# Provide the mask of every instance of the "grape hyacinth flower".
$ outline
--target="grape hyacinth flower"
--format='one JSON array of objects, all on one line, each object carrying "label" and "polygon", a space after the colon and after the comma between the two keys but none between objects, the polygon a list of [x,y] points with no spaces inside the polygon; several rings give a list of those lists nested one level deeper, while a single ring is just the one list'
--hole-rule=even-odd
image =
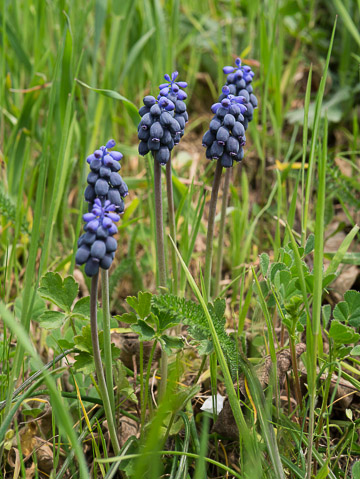
[{"label": "grape hyacinth flower", "polygon": [[[254,73],[248,65],[242,65],[240,57],[235,60],[236,67],[230,66],[224,66],[223,71],[227,76],[227,84],[230,89],[230,93],[237,96],[243,96],[245,99],[245,105],[247,109],[244,115],[244,120],[243,124],[246,130],[248,126],[248,122],[252,120],[254,110],[259,105],[256,97],[253,93],[253,88],[251,84],[254,76]],[[218,100],[221,101],[223,96]]]},{"label": "grape hyacinth flower", "polygon": [[116,213],[117,207],[108,200],[105,201],[103,206],[100,199],[96,197],[91,212],[84,214],[83,218],[86,223],[84,227],[85,234],[81,235],[78,241],[78,250],[76,254],[76,262],[79,266],[85,263],[85,273],[89,276],[93,276],[97,274],[100,268],[105,270],[109,269],[114,258],[117,246],[117,242],[113,235],[117,233],[117,227],[114,223],[120,220],[120,216]]},{"label": "grape hyacinth flower", "polygon": [[115,146],[115,140],[109,140],[105,146],[102,146],[87,158],[91,170],[88,175],[87,179],[88,185],[85,191],[85,199],[89,204],[90,211],[95,198],[99,198],[103,200],[108,200],[116,207],[116,211],[120,214],[124,212],[124,203],[123,198],[128,195],[128,190],[127,186],[118,172],[121,168],[120,161],[124,155],[117,151],[107,151]]},{"label": "grape hyacinth flower", "polygon": [[244,116],[247,110],[245,103],[245,97],[241,96],[234,96],[231,92],[229,86],[225,85],[222,89],[222,97],[221,101],[212,105],[211,110],[215,115],[211,121],[208,130],[205,134],[202,141],[203,146],[207,147],[206,154],[207,158],[212,159],[220,160],[222,166],[226,168],[232,167],[234,161],[238,162],[242,160],[244,155],[243,147],[246,141],[244,122]]},{"label": "grape hyacinth flower", "polygon": [[143,100],[144,106],[140,108],[139,113],[142,118],[138,127],[138,137],[140,141],[139,148],[139,155],[145,156],[150,150],[156,159],[161,165],[167,164],[170,158],[170,153],[174,146],[178,144],[184,133],[185,124],[189,120],[184,101],[188,95],[181,89],[187,86],[186,82],[174,82],[179,72],[174,72],[171,77],[167,73],[164,77],[167,82],[159,86],[160,92],[157,99],[151,95],[145,96]]}]

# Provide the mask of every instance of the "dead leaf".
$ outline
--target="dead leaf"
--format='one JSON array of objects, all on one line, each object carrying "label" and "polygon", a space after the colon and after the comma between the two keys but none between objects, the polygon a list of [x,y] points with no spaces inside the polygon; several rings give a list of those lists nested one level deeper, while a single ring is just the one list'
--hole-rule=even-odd
[{"label": "dead leaf", "polygon": [[38,465],[39,469],[49,474],[53,468],[54,463],[53,458],[53,451],[50,447],[47,442],[44,442],[41,438],[37,437],[36,440],[36,447],[35,451],[37,458]]},{"label": "dead leaf", "polygon": [[26,457],[32,454],[33,451],[36,444],[36,435],[38,431],[37,425],[34,421],[30,421],[32,422],[27,423],[24,427],[20,429],[19,433],[22,453]]},{"label": "dead leaf", "polygon": [[122,416],[119,421],[120,425],[120,434],[119,432],[120,447],[123,447],[127,440],[132,436],[137,436],[138,432],[138,423],[134,420],[125,416]]}]

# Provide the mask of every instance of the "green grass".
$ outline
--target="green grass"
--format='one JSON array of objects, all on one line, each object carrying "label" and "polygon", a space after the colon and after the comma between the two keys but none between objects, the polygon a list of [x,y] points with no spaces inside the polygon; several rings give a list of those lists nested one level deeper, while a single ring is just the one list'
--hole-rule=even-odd
[{"label": "green grass", "polygon": [[[26,460],[11,437],[21,436],[27,399],[41,396],[41,385],[45,382],[52,406],[52,432],[41,433],[54,453],[54,477],[60,479],[68,469],[76,477],[88,477],[93,464],[101,477],[116,477],[118,466],[126,468],[123,477],[160,477],[163,473],[172,478],[233,477],[350,477],[351,466],[358,460],[356,397],[348,407],[327,407],[336,397],[330,378],[345,378],[358,388],[359,362],[349,351],[353,347],[330,330],[338,297],[335,284],[325,280],[348,264],[359,267],[357,213],[359,206],[359,120],[358,113],[360,38],[356,27],[360,20],[359,1],[283,0],[272,2],[203,0],[196,5],[189,0],[93,0],[89,2],[22,0],[0,4],[0,311],[2,330],[0,346],[0,401],[7,401],[0,413],[0,477],[13,472],[7,459],[9,448],[20,452],[20,478],[34,459]],[[115,406],[140,420],[142,443],[129,438],[116,459],[111,457],[102,410],[89,411],[99,396],[88,372],[78,372],[71,361],[33,381],[19,396],[12,393],[36,370],[61,352],[75,335],[68,322],[56,330],[45,330],[38,324],[42,309],[38,293],[41,278],[48,270],[82,279],[73,257],[85,207],[83,197],[88,166],[84,159],[96,148],[113,138],[124,155],[121,172],[130,189],[118,236],[119,247],[110,277],[110,310],[113,315],[130,312],[124,297],[146,290],[156,291],[156,244],[152,164],[137,155],[137,111],[145,94],[156,94],[164,74],[176,70],[188,84],[189,125],[173,156],[173,179],[177,235],[175,243],[182,267],[179,273],[179,296],[200,303],[208,322],[210,364],[203,360],[199,344],[188,341],[178,353],[169,356],[168,394],[157,404],[157,396],[140,375],[157,376],[155,360],[148,364],[145,357],[134,374],[124,369],[115,383]],[[232,64],[238,55],[256,71],[253,86],[260,103],[248,130],[243,165],[234,167],[226,216],[220,296],[227,299],[226,328],[234,339],[241,359],[237,378],[233,377],[224,349],[212,322],[211,307],[203,300],[202,281],[209,200],[215,164],[207,161],[200,141],[211,117],[210,106],[216,100],[224,80],[222,66]],[[199,411],[198,402],[217,387],[228,399],[241,437],[232,441],[215,433],[205,414]],[[275,370],[279,353],[306,339],[307,351],[301,359],[303,403],[294,409],[290,367],[286,401]],[[274,367],[265,390],[260,385],[256,366],[268,354]],[[92,452],[84,456],[87,427],[74,385],[76,381],[93,431]],[[292,296],[299,296],[299,313],[293,330],[287,326],[292,317]],[[171,278],[171,255],[174,247],[166,229],[167,277]],[[340,235],[337,251],[329,251],[326,240],[336,228]],[[355,317],[345,317],[343,326],[359,332]],[[74,319],[75,334],[80,336],[87,319]],[[182,386],[188,393],[182,404],[174,401]],[[313,252],[305,254],[311,232],[315,234]],[[293,295],[284,279],[297,277]],[[266,252],[269,260],[267,272],[258,257]],[[163,174],[163,200],[166,219],[168,208]],[[90,280],[81,281],[81,295],[86,295]],[[189,388],[198,376],[201,393]],[[139,389],[139,404],[130,401],[134,390]],[[62,460],[61,442],[72,459]],[[325,383],[319,375],[319,369],[330,372]],[[249,395],[240,390],[246,376]],[[220,225],[220,213],[215,221],[215,232]],[[174,334],[186,333],[176,325]],[[220,248],[215,235],[215,256]],[[333,425],[344,439],[338,440]],[[111,328],[119,326],[112,318]],[[111,375],[107,358],[107,377]]]}]

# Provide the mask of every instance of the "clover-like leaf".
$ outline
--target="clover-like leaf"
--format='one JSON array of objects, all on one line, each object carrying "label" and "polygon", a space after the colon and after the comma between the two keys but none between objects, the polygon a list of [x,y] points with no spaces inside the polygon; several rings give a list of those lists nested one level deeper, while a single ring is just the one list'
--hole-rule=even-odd
[{"label": "clover-like leaf", "polygon": [[360,345],[356,345],[351,351],[350,354],[353,356],[360,356]]},{"label": "clover-like leaf", "polygon": [[334,320],[331,324],[329,332],[329,336],[338,344],[346,344],[358,342],[360,338],[360,335],[353,330],[352,328],[343,324],[338,321]]},{"label": "clover-like leaf", "polygon": [[49,272],[44,276],[42,277],[39,290],[40,295],[45,299],[50,301],[66,312],[70,312],[72,304],[78,293],[78,286],[73,277],[69,276],[62,280],[61,276],[57,273]]},{"label": "clover-like leaf", "polygon": [[260,265],[260,269],[262,274],[264,278],[266,277],[267,273],[269,267],[270,259],[267,253],[262,253],[259,258]]}]

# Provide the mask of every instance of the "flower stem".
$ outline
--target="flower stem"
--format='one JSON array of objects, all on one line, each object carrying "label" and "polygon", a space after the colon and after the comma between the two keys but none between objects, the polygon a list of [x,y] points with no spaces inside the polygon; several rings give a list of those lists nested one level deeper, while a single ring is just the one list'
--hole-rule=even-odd
[{"label": "flower stem", "polygon": [[223,260],[224,236],[225,230],[226,216],[226,212],[228,201],[229,193],[229,189],[232,173],[232,168],[227,168],[226,170],[223,190],[222,205],[221,212],[220,227],[218,243],[218,252],[216,265],[215,280],[214,296],[217,297],[219,293],[221,276]]},{"label": "flower stem", "polygon": [[165,254],[164,243],[163,220],[162,192],[161,185],[161,166],[154,156],[154,183],[155,205],[156,227],[157,254],[159,286],[162,293],[163,293],[166,286],[166,271]]},{"label": "flower stem", "polygon": [[103,325],[104,343],[105,365],[105,371],[107,388],[112,411],[113,417],[115,417],[115,403],[113,385],[112,358],[111,343],[110,320],[109,293],[109,275],[108,270],[101,270],[102,303],[103,315]]},{"label": "flower stem", "polygon": [[90,300],[90,315],[91,335],[94,359],[99,388],[104,407],[106,419],[107,419],[110,436],[110,438],[115,455],[120,454],[120,447],[117,438],[112,410],[103,370],[98,338],[97,319],[97,307],[98,285],[98,273],[92,277]]},{"label": "flower stem", "polygon": [[[168,207],[169,217],[170,235],[176,244],[176,230],[175,215],[174,206],[173,189],[172,178],[171,155],[166,167],[166,181],[167,189]],[[178,294],[178,268],[176,251],[171,247],[172,267],[173,278],[172,289],[172,293],[176,295]]]},{"label": "flower stem", "polygon": [[207,235],[206,245],[205,266],[204,282],[205,286],[205,297],[206,301],[209,301],[211,292],[211,275],[212,261],[213,245],[214,227],[216,211],[216,207],[221,177],[222,169],[221,161],[217,160],[216,168],[215,170],[212,190],[210,204],[209,209],[209,213]]},{"label": "flower stem", "polygon": [[[157,255],[159,279],[159,286],[161,294],[165,294],[166,282],[166,270],[165,255],[164,242],[163,219],[162,197],[161,178],[161,166],[154,155],[154,184],[155,204],[156,226],[157,250]],[[159,394],[160,400],[165,394],[167,382],[168,358],[166,352],[162,348],[161,361],[161,377]]]}]

